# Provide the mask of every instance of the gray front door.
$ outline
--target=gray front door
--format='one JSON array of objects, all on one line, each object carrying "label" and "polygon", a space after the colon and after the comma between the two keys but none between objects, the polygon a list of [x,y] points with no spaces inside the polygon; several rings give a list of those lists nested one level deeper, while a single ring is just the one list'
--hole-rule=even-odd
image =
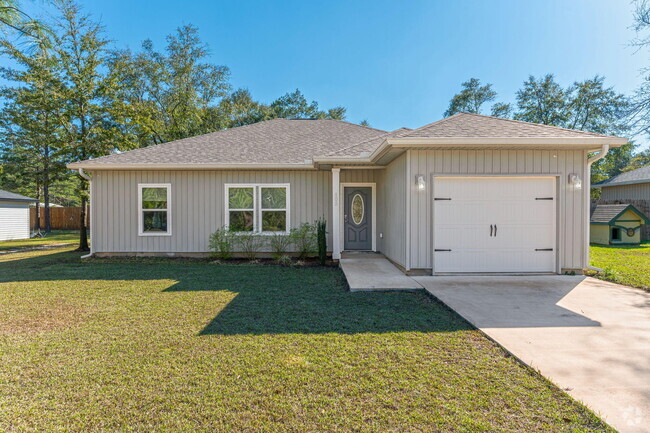
[{"label": "gray front door", "polygon": [[371,200],[372,196],[370,187],[345,187],[344,192],[345,201],[344,210],[344,250],[372,250],[372,217],[371,213],[372,209],[372,205]]}]

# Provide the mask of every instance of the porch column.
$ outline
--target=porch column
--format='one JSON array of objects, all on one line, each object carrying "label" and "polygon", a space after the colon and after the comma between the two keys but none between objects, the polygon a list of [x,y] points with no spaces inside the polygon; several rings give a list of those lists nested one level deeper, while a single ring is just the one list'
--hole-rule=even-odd
[{"label": "porch column", "polygon": [[340,187],[340,168],[332,168],[332,226],[331,230],[332,234],[332,257],[335,261],[341,258],[340,236],[340,201],[339,197]]}]

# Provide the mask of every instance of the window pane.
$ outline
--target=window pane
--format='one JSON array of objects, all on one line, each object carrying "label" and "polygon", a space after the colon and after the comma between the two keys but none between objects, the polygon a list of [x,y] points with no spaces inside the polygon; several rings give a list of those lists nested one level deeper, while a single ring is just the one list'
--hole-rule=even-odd
[{"label": "window pane", "polygon": [[253,222],[254,220],[252,211],[230,211],[230,223],[229,228],[233,231],[253,231],[254,226]]},{"label": "window pane", "polygon": [[264,187],[261,190],[261,197],[262,209],[286,209],[286,188],[282,187],[272,187],[268,188]]},{"label": "window pane", "polygon": [[262,231],[286,231],[286,211],[262,211]]},{"label": "window pane", "polygon": [[167,232],[167,211],[143,211],[143,228],[144,232]]},{"label": "window pane", "polygon": [[142,209],[167,209],[167,188],[142,188]]},{"label": "window pane", "polygon": [[228,192],[229,196],[229,209],[251,209],[254,207],[253,203],[254,189],[246,187],[247,188],[229,188]]}]

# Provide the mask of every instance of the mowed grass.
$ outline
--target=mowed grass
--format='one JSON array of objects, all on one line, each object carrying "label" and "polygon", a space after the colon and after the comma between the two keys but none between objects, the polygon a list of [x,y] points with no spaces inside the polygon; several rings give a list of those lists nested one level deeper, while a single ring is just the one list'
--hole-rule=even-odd
[{"label": "mowed grass", "polygon": [[78,243],[79,239],[79,231],[62,231],[53,231],[44,237],[10,241],[4,241],[0,242],[0,253],[20,249],[30,249],[39,248],[57,245],[58,246],[68,245]]},{"label": "mowed grass", "polygon": [[533,371],[524,367],[468,324],[423,293],[349,293],[339,270],[334,268],[299,268],[252,265],[219,265],[200,261],[99,259],[81,262],[70,248],[0,255],[0,431],[157,432],[521,432],[581,432],[612,431],[600,419]]},{"label": "mowed grass", "polygon": [[650,290],[650,242],[645,242],[638,246],[611,246],[591,245],[591,265],[595,267],[603,269],[604,272],[592,273],[595,277],[621,284],[635,287]]}]

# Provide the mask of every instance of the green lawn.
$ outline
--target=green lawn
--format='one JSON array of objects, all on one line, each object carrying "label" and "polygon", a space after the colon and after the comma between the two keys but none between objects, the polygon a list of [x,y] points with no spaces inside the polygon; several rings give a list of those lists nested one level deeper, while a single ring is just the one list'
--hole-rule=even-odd
[{"label": "green lawn", "polygon": [[36,238],[12,241],[4,241],[0,242],[0,253],[4,251],[19,249],[29,249],[38,248],[56,245],[66,245],[78,243],[79,239],[79,231],[54,231],[42,238]]},{"label": "green lawn", "polygon": [[650,242],[645,242],[638,246],[609,246],[591,245],[591,265],[595,267],[603,269],[603,272],[596,273],[592,273],[593,276],[606,280],[625,285],[641,288],[646,290],[650,290]]},{"label": "green lawn", "polygon": [[279,432],[431,432],[521,431],[578,432],[613,431],[594,415],[529,368],[524,367],[458,317],[422,293],[347,293],[340,270],[333,268],[301,268],[252,265],[220,265],[202,261],[150,259],[80,261],[69,247],[56,250],[24,251],[0,256],[0,431]]}]

